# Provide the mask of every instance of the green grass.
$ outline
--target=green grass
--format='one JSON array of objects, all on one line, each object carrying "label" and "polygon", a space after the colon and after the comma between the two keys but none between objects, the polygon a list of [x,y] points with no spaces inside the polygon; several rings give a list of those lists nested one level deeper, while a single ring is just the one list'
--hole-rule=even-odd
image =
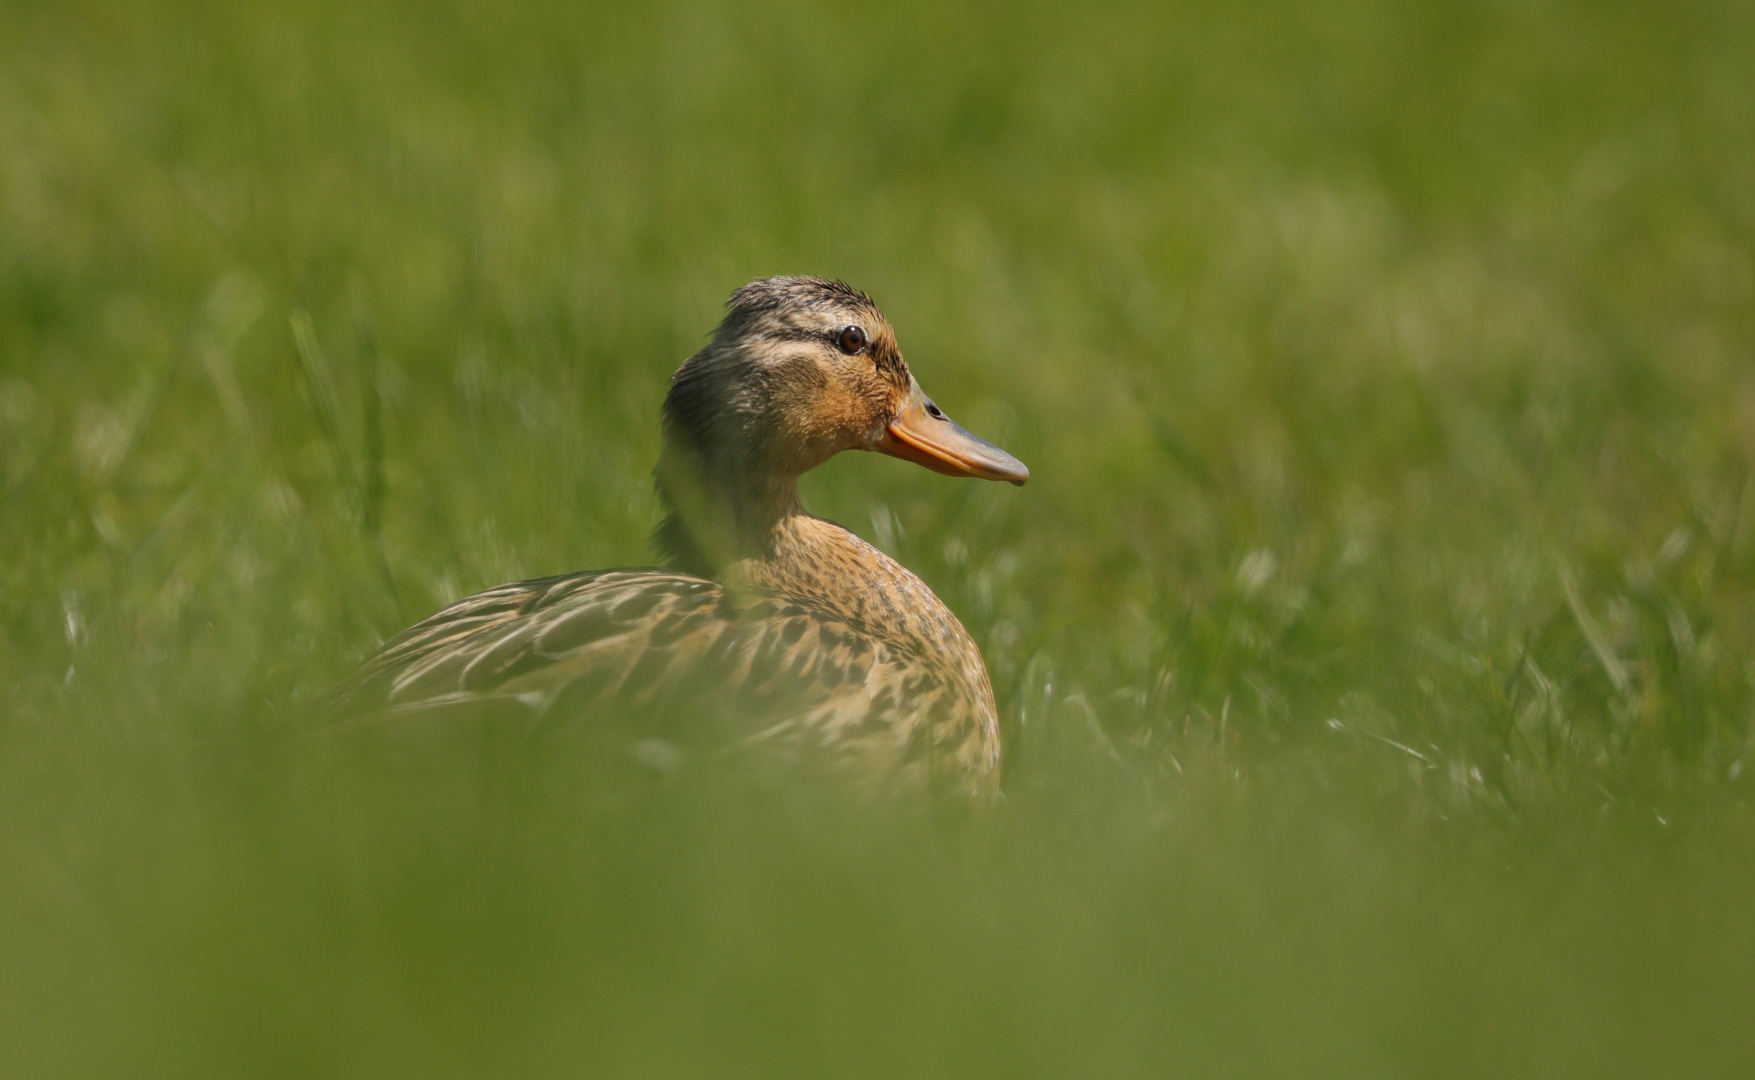
[{"label": "green grass", "polygon": [[[993,5],[489,5],[64,3],[0,5],[0,1064],[5,1076],[1744,1076],[1754,1067],[1755,490],[1755,17],[1740,3]],[[629,778],[580,752],[541,760],[465,738],[400,748],[321,738],[305,705],[388,634],[464,592],[520,577],[648,561],[658,400],[734,285],[771,272],[843,276],[883,303],[924,386],[955,416],[1032,466],[1026,489],[952,481],[869,454],[840,458],[807,479],[807,501],[921,572],[982,643],[1008,729],[1006,806],[968,820],[694,762],[668,783]]]}]

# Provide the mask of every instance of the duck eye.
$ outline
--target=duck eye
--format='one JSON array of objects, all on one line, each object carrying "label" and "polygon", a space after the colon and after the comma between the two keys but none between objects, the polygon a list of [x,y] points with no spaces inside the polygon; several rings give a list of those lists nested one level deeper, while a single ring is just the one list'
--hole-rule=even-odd
[{"label": "duck eye", "polygon": [[867,340],[864,330],[858,326],[848,326],[841,331],[838,338],[838,346],[843,352],[851,355],[857,353],[865,346]]}]

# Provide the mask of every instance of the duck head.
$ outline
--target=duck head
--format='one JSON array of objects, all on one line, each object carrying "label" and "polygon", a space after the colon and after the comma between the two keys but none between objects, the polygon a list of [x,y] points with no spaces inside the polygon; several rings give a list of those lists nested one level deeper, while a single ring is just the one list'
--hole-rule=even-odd
[{"label": "duck head", "polygon": [[884,314],[865,294],[840,282],[808,277],[777,277],[753,281],[730,295],[725,316],[705,348],[689,358],[673,375],[663,410],[663,444],[657,477],[662,496],[695,536],[724,525],[744,534],[797,509],[797,478],[843,450],[871,450],[908,460],[947,475],[1025,483],[1030,473],[1015,457],[959,427],[926,395],[910,372]]}]

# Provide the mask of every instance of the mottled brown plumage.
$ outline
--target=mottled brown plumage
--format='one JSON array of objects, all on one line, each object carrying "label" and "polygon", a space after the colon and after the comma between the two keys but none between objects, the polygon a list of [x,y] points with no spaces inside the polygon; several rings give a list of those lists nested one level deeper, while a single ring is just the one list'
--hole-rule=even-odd
[{"label": "mottled brown plumage", "polygon": [[844,284],[811,278],[774,278],[753,282],[735,292],[710,343],[677,370],[665,402],[658,487],[670,512],[655,537],[669,567],[588,572],[505,585],[461,600],[389,641],[336,695],[354,713],[419,713],[447,706],[497,704],[528,712],[544,724],[566,724],[605,708],[650,717],[655,735],[686,724],[725,743],[781,746],[854,764],[872,777],[985,791],[996,785],[1000,746],[993,695],[979,650],[958,620],[919,578],[845,529],[803,512],[797,478],[843,449],[875,449],[951,474],[1024,482],[1023,465],[952,424],[919,390],[876,304]]}]

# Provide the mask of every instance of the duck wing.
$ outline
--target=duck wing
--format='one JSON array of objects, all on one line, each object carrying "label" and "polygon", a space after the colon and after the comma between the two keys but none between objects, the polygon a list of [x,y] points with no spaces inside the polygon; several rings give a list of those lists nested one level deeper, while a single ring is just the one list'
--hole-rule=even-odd
[{"label": "duck wing", "polygon": [[637,720],[643,734],[689,743],[758,744],[827,750],[837,757],[880,758],[886,770],[983,774],[994,772],[996,742],[980,728],[964,682],[948,676],[918,642],[885,637],[787,594],[763,589],[728,590],[714,581],[662,569],[623,569],[572,574],[505,585],[460,600],[392,639],[331,696],[335,706],[357,716],[407,714],[458,707],[494,706],[528,714],[546,731],[605,715]]}]

